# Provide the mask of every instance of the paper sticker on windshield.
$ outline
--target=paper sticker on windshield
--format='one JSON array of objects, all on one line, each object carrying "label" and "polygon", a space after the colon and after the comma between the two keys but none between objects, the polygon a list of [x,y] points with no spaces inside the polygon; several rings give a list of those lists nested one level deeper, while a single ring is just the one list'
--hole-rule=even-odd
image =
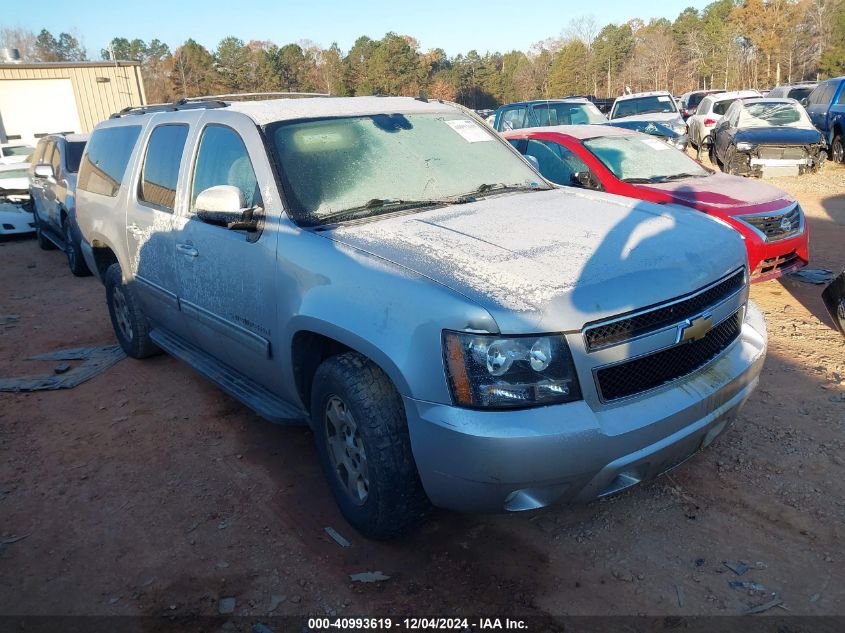
[{"label": "paper sticker on windshield", "polygon": [[470,120],[462,119],[457,120],[449,120],[444,122],[448,125],[470,143],[490,141],[494,140],[492,135],[485,131],[482,127]]},{"label": "paper sticker on windshield", "polygon": [[671,99],[667,96],[657,96],[657,100],[660,102],[669,102],[670,100]]},{"label": "paper sticker on windshield", "polygon": [[660,151],[667,150],[671,147],[666,143],[660,140],[653,138],[644,138],[639,140],[655,150]]}]

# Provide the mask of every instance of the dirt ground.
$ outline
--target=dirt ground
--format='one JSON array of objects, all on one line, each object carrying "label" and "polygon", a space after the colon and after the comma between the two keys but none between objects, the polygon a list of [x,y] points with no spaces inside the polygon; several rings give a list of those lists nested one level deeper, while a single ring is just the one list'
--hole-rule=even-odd
[{"label": "dirt ground", "polygon": [[[791,279],[754,286],[751,296],[767,314],[771,345],[760,384],[737,423],[718,442],[670,474],[608,500],[517,515],[476,516],[437,511],[422,531],[403,541],[384,543],[364,541],[341,519],[324,482],[308,430],[269,425],[174,358],[161,356],[145,361],[126,360],[72,390],[0,395],[0,614],[136,614],[188,616],[217,613],[221,598],[235,598],[235,615],[354,615],[551,614],[738,614],[779,594],[789,614],[845,614],[845,454],[845,341],[832,328],[819,296],[822,288]],[[0,315],[18,315],[18,321],[0,320],[0,377],[51,371],[54,365],[23,360],[34,353],[114,342],[101,285],[94,278],[73,279],[61,253],[40,251],[30,239],[0,243]],[[845,263],[845,167],[827,166],[822,174],[775,181],[799,198],[810,222],[812,265],[839,271]],[[371,584],[351,583],[350,573],[381,570],[390,580]],[[352,543],[343,549],[323,531],[330,525]],[[744,561],[751,569],[739,578],[723,562]],[[732,588],[728,581],[758,582],[764,590]]]}]

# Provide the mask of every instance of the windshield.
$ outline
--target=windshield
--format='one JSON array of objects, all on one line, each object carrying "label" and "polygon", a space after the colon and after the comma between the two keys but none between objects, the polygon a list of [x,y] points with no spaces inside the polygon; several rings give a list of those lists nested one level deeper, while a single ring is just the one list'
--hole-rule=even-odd
[{"label": "windshield", "polygon": [[644,136],[623,136],[599,137],[585,140],[584,145],[597,159],[619,179],[628,182],[659,182],[687,178],[708,176],[709,172],[690,157],[660,140]]},{"label": "windshield", "polygon": [[774,127],[784,126],[802,128],[814,128],[804,109],[796,104],[779,102],[759,102],[745,105],[741,110],[737,128]]},{"label": "windshield", "polygon": [[400,204],[410,208],[427,204],[454,202],[458,198],[491,193],[510,187],[537,189],[547,188],[532,169],[520,160],[493,131],[457,112],[432,114],[385,114],[279,123],[268,126],[267,132],[292,214],[298,223],[309,226],[323,224],[350,211],[356,211],[355,218],[370,217],[397,210]]},{"label": "windshield", "polygon": [[33,152],[34,148],[30,146],[24,145],[17,146],[7,146],[1,149],[4,156],[26,156]]},{"label": "windshield", "polygon": [[68,171],[72,173],[76,173],[78,172],[81,159],[86,143],[83,141],[77,141],[73,142],[66,142],[66,163]]},{"label": "windshield", "polygon": [[592,103],[550,103],[546,104],[537,104],[533,106],[534,113],[538,121],[538,126],[574,125],[581,124],[598,124],[607,122],[607,118]]},{"label": "windshield", "polygon": [[657,113],[675,113],[677,111],[674,99],[667,95],[652,96],[628,99],[616,102],[611,115],[611,119],[644,114]]}]

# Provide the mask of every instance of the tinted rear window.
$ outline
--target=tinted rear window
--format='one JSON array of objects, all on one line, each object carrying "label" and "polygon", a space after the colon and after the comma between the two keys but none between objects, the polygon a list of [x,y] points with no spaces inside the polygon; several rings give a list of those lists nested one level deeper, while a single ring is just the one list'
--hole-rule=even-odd
[{"label": "tinted rear window", "polygon": [[80,167],[78,185],[80,189],[101,195],[116,197],[136,141],[141,131],[141,126],[122,126],[99,129],[95,131],[88,143],[87,151],[84,155]]},{"label": "tinted rear window", "polygon": [[77,141],[75,142],[65,142],[66,152],[65,160],[68,171],[72,173],[78,172],[82,155],[85,147],[85,142],[81,141]]}]

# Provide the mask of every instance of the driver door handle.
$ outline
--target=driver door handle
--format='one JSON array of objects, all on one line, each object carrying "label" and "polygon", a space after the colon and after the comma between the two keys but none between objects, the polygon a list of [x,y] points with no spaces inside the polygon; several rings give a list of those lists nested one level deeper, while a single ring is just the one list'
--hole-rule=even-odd
[{"label": "driver door handle", "polygon": [[198,257],[199,253],[191,244],[183,243],[177,243],[177,250],[182,254],[189,257],[194,258]]}]

